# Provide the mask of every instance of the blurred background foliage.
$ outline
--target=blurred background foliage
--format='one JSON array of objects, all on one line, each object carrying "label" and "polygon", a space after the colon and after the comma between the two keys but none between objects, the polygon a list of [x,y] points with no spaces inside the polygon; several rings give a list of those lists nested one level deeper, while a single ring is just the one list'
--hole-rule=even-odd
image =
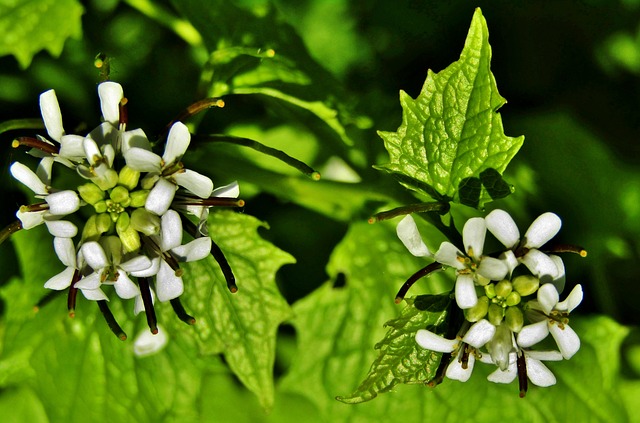
[{"label": "blurred background foliage", "polygon": [[[226,107],[209,111],[193,122],[199,133],[218,133],[252,138],[285,151],[321,171],[324,179],[316,184],[267,158],[233,145],[204,144],[191,158],[196,169],[206,170],[218,186],[239,179],[247,205],[244,211],[270,224],[263,236],[297,258],[297,263],[283,267],[278,274],[279,288],[290,304],[300,300],[331,278],[339,283],[339,275],[326,273],[331,252],[353,222],[363,221],[384,204],[416,201],[387,175],[370,168],[387,157],[375,130],[396,131],[402,117],[397,93],[402,89],[415,98],[423,85],[427,69],[439,71],[458,58],[474,8],[480,6],[488,22],[493,53],[492,69],[501,94],[509,101],[501,110],[506,135],[526,135],[524,146],[505,173],[505,179],[517,187],[514,195],[488,206],[509,209],[523,227],[542,211],[554,211],[564,219],[559,241],[585,246],[589,258],[567,257],[565,262],[574,283],[582,283],[586,293],[580,314],[605,314],[632,328],[622,352],[624,376],[632,379],[640,376],[640,336],[637,331],[640,289],[636,264],[640,262],[640,1],[630,0],[443,2],[439,1],[257,0],[212,3],[209,16],[197,15],[195,1],[91,0],[82,2],[81,30],[63,27],[69,37],[61,50],[45,45],[31,60],[6,54],[0,58],[0,114],[2,121],[39,116],[37,95],[50,88],[57,90],[66,129],[95,127],[99,106],[94,87],[100,79],[92,61],[99,51],[111,57],[111,78],[124,86],[129,102],[130,127],[143,127],[148,134],[158,132],[187,105],[207,95],[225,95]],[[16,206],[24,202],[16,182],[8,178],[8,167],[17,153],[9,147],[14,133],[1,134],[3,207],[0,212],[1,224],[11,223]],[[275,376],[286,370],[294,352],[294,331],[289,325],[281,330]],[[244,399],[248,394],[227,377],[213,383],[224,368],[217,363],[203,389],[219,392],[223,385]],[[11,249],[4,245],[2,282],[20,273]],[[238,56],[227,47],[254,46],[252,55]],[[455,216],[467,216],[473,211],[460,208],[453,211]],[[310,404],[292,401],[302,414]],[[1,0],[0,21],[3,7],[10,7],[11,1]],[[289,79],[286,84],[276,84],[279,75]],[[223,52],[215,58],[208,55],[215,49]],[[277,399],[274,419],[281,417]],[[6,37],[12,28],[5,28],[0,38]],[[292,98],[307,101],[300,107]],[[276,52],[271,61],[268,48]]]}]

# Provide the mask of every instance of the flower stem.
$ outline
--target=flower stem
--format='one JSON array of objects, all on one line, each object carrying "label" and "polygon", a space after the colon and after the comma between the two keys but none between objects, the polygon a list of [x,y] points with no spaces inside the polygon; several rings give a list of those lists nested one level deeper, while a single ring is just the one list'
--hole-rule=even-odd
[{"label": "flower stem", "polygon": [[115,319],[109,308],[106,300],[99,300],[97,302],[101,312],[103,315],[108,325],[111,330],[119,339],[123,341],[127,339],[127,335],[126,334],[119,325]]},{"label": "flower stem", "polygon": [[30,119],[17,119],[5,121],[0,124],[0,134],[13,130],[36,129],[45,129],[42,119],[38,118],[34,118]]},{"label": "flower stem", "polygon": [[420,279],[424,277],[429,276],[431,273],[443,270],[443,264],[435,262],[426,266],[415,273],[404,283],[396,295],[395,299],[395,303],[398,304],[402,301],[410,288],[414,284]]},{"label": "flower stem", "polygon": [[10,224],[1,231],[0,232],[0,244],[1,244],[13,234],[22,229],[23,229],[22,224],[20,220],[16,220]]},{"label": "flower stem", "polygon": [[147,323],[152,334],[158,334],[157,321],[152,298],[149,283],[149,279],[145,277],[138,277],[138,284],[140,289],[141,295],[145,309],[146,319],[147,317]]},{"label": "flower stem", "polygon": [[173,298],[170,302],[174,311],[180,320],[190,325],[194,325],[196,323],[196,319],[192,316],[187,313],[179,298]]},{"label": "flower stem", "polygon": [[394,218],[396,217],[413,213],[436,212],[443,214],[448,212],[450,208],[449,203],[437,202],[429,202],[427,203],[417,203],[399,207],[390,210],[377,213],[368,220],[369,223],[373,223]]}]

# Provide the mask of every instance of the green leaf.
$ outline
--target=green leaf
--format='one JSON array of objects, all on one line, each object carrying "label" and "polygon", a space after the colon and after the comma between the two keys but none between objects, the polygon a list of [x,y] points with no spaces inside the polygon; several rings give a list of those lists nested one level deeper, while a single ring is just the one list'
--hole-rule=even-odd
[{"label": "green leaf", "polygon": [[280,293],[275,282],[275,274],[282,265],[295,262],[293,257],[259,237],[257,230],[267,226],[249,215],[230,212],[213,213],[209,220],[209,231],[212,238],[224,253],[235,274],[239,290],[234,295],[229,292],[217,263],[211,258],[192,263],[185,269],[188,275],[185,281],[185,293],[182,299],[187,309],[198,320],[191,334],[196,337],[199,351],[203,354],[223,354],[230,368],[245,385],[258,396],[263,407],[268,409],[272,406],[274,393],[273,368],[275,353],[276,332],[279,325],[291,316],[290,307]]},{"label": "green leaf", "polygon": [[0,40],[0,56],[11,54],[15,56],[22,68],[28,67],[34,55],[41,50],[45,49],[55,56],[59,56],[68,37],[80,38],[81,34],[81,16],[83,12],[83,8],[77,0],[0,0],[0,33],[4,35]]},{"label": "green leaf", "polygon": [[[390,156],[390,162],[378,168],[408,178],[412,178],[428,186],[428,189],[421,189],[417,184],[405,183],[411,189],[430,195],[438,200],[452,200],[475,207],[482,207],[484,202],[498,197],[478,195],[475,181],[469,186],[470,178],[478,178],[482,172],[490,168],[501,174],[522,145],[524,137],[513,138],[504,135],[501,117],[497,111],[506,101],[498,92],[495,80],[490,70],[491,48],[488,42],[488,29],[480,9],[476,9],[466,41],[459,60],[437,74],[430,70],[421,92],[415,100],[401,90],[400,97],[403,110],[403,122],[396,132],[379,132]],[[498,190],[504,194],[504,185]],[[471,192],[464,190],[474,186]]]},{"label": "green leaf", "polygon": [[415,335],[418,330],[427,328],[435,332],[446,321],[448,305],[452,302],[448,295],[427,295],[407,299],[408,304],[398,318],[385,323],[385,327],[391,327],[383,340],[374,347],[379,350],[379,355],[372,365],[368,375],[359,387],[350,395],[336,398],[340,401],[347,403],[359,403],[373,399],[380,393],[388,392],[400,383],[425,383],[433,379],[438,368],[442,354],[420,348],[415,340]]}]

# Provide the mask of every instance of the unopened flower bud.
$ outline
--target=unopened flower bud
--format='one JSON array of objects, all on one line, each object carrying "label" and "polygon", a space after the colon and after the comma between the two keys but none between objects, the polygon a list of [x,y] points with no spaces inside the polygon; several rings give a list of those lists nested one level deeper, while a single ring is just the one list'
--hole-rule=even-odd
[{"label": "unopened flower bud", "polygon": [[505,298],[512,292],[512,285],[510,281],[506,280],[502,280],[495,285],[495,289],[496,295],[500,297]]},{"label": "unopened flower bud", "polygon": [[117,233],[120,233],[126,231],[130,224],[130,218],[128,214],[129,213],[120,213],[116,222],[116,229]]},{"label": "unopened flower bud", "polygon": [[489,284],[485,286],[484,287],[485,293],[488,298],[491,299],[495,298],[496,297],[495,284]]},{"label": "unopened flower bud", "polygon": [[116,171],[112,169],[107,169],[101,177],[95,177],[91,180],[100,188],[105,191],[106,191],[116,186],[118,182],[118,175]]},{"label": "unopened flower bud", "polygon": [[500,305],[493,303],[488,308],[488,318],[489,322],[490,322],[496,326],[500,325],[503,319],[504,313],[504,309]]},{"label": "unopened flower bud", "polygon": [[93,183],[89,182],[78,187],[78,191],[82,199],[87,203],[91,205],[94,205],[101,200],[103,200],[106,193]]},{"label": "unopened flower bud", "polygon": [[513,278],[513,287],[522,297],[530,295],[534,293],[538,290],[539,286],[539,279],[532,275],[521,275]]},{"label": "unopened flower bud", "polygon": [[96,226],[97,230],[100,234],[105,233],[111,230],[113,226],[112,227],[113,223],[111,219],[109,214],[103,213],[102,214],[98,214],[96,217]]},{"label": "unopened flower bud", "polygon": [[97,213],[101,214],[106,212],[107,210],[107,205],[106,201],[100,200],[102,201],[99,201],[93,205],[96,212]]},{"label": "unopened flower bud", "polygon": [[111,190],[110,195],[110,199],[116,202],[121,204],[129,199],[129,192],[125,187],[121,186],[117,186]]},{"label": "unopened flower bud", "polygon": [[512,291],[507,297],[505,302],[507,306],[514,306],[520,303],[521,299],[521,297],[519,293],[515,291]]},{"label": "unopened flower bud", "polygon": [[505,322],[509,328],[514,332],[518,333],[522,328],[524,323],[524,319],[523,314],[519,307],[507,307],[505,314]]},{"label": "unopened flower bud", "polygon": [[480,320],[486,316],[489,306],[489,299],[485,296],[481,296],[483,297],[478,298],[478,301],[476,305],[470,308],[464,310],[464,314],[467,321],[472,322],[476,322]]},{"label": "unopened flower bud", "polygon": [[149,190],[139,190],[131,192],[129,194],[131,200],[130,207],[137,208],[144,207],[146,201],[149,194]]},{"label": "unopened flower bud", "polygon": [[134,189],[138,184],[139,178],[141,173],[125,165],[121,170],[120,169],[118,184],[130,190]]},{"label": "unopened flower bud", "polygon": [[160,229],[160,217],[153,214],[142,208],[138,208],[133,211],[131,215],[131,219],[130,223],[133,228],[138,231],[148,236],[154,235],[158,233]]},{"label": "unopened flower bud", "polygon": [[125,231],[117,231],[123,246],[123,250],[127,253],[134,252],[140,249],[141,245],[139,234],[130,224]]}]

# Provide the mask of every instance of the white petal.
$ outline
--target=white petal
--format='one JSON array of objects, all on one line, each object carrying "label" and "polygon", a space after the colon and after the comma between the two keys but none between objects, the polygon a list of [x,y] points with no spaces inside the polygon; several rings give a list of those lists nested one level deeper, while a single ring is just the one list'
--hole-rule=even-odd
[{"label": "white petal", "polygon": [[536,359],[529,357],[525,354],[527,376],[535,386],[546,387],[554,385],[556,383],[556,379],[552,372],[540,361]]},{"label": "white petal", "polygon": [[545,338],[549,333],[549,327],[548,320],[545,319],[539,322],[532,324],[524,326],[518,334],[517,339],[517,344],[521,347],[525,348],[536,344]]},{"label": "white petal", "polygon": [[82,294],[84,295],[86,299],[90,300],[99,301],[104,300],[108,301],[109,300],[105,293],[99,288],[95,289],[81,289]]},{"label": "white petal", "polygon": [[583,296],[583,292],[582,288],[580,284],[577,284],[570,293],[565,300],[557,304],[555,308],[560,311],[565,311],[570,312],[574,309],[582,302]]},{"label": "white petal", "polygon": [[151,266],[148,268],[143,270],[137,271],[132,271],[128,272],[133,276],[138,277],[150,277],[155,276],[158,272],[160,264],[161,259],[158,257],[154,257],[156,258],[151,259]]},{"label": "white petal", "polygon": [[151,149],[150,143],[146,135],[142,129],[133,129],[135,130],[127,131],[123,132],[121,138],[122,145],[121,146],[121,150],[124,155],[127,151],[132,148],[138,148],[150,151]]},{"label": "white petal", "polygon": [[142,172],[161,172],[161,157],[149,150],[137,147],[131,147],[124,154],[126,164],[133,169]]},{"label": "white petal", "polygon": [[519,265],[519,263],[513,251],[512,250],[508,250],[506,251],[500,255],[499,259],[503,261],[507,267],[508,269],[508,275],[512,275],[511,274],[515,268]]},{"label": "white petal", "polygon": [[118,126],[119,122],[119,104],[123,97],[123,90],[120,84],[110,81],[102,82],[98,87],[98,92],[101,104],[102,115],[103,115],[105,121],[110,122],[113,126]]},{"label": "white petal", "polygon": [[486,236],[486,225],[483,218],[476,217],[468,220],[464,225],[462,234],[463,238],[464,247],[470,257],[478,257],[482,256],[485,238]]},{"label": "white petal", "polygon": [[445,241],[441,245],[438,251],[436,252],[434,257],[437,262],[453,267],[457,269],[462,269],[466,268],[465,264],[464,264],[458,259],[463,256],[462,252],[455,246],[449,242]]},{"label": "white petal", "polygon": [[71,222],[62,220],[57,220],[53,221],[44,221],[50,234],[54,236],[54,237],[71,238],[76,236],[78,231],[77,226]]},{"label": "white petal", "polygon": [[417,257],[429,257],[431,254],[428,248],[423,241],[415,222],[411,215],[407,215],[399,222],[396,228],[396,232],[398,237],[410,253]]},{"label": "white petal", "polygon": [[174,179],[178,185],[186,189],[200,198],[209,198],[213,190],[213,183],[210,178],[199,173],[188,169],[183,170],[185,171],[173,174]]},{"label": "white petal", "polygon": [[463,338],[463,342],[468,344],[476,348],[480,348],[492,339],[496,331],[496,327],[488,321],[486,319],[482,319],[472,325]]},{"label": "white petal", "polygon": [[196,261],[206,258],[211,252],[212,240],[208,237],[201,237],[195,239],[187,244],[181,245],[171,250],[174,255],[181,261],[187,262]]},{"label": "white petal", "polygon": [[144,357],[156,354],[164,348],[168,342],[168,337],[164,329],[158,325],[158,333],[154,335],[149,330],[145,329],[138,335],[134,341],[133,348],[134,354],[138,357]]},{"label": "white petal", "polygon": [[498,383],[508,384],[512,382],[516,378],[517,374],[517,366],[514,360],[513,364],[510,364],[506,371],[502,371],[498,369],[487,376],[487,380],[491,382]]},{"label": "white petal", "polygon": [[23,164],[19,162],[15,162],[10,166],[10,171],[13,177],[32,190],[35,194],[40,195],[46,195],[48,192],[47,187],[36,174],[36,173]]},{"label": "white petal", "polygon": [[85,155],[83,144],[84,140],[84,137],[77,135],[64,135],[60,141],[60,146],[59,155],[63,157],[74,159],[84,159]]},{"label": "white petal", "polygon": [[561,353],[565,359],[569,359],[580,349],[580,339],[573,329],[567,324],[565,324],[563,330],[556,324],[549,324],[549,330],[556,342]]},{"label": "white petal", "polygon": [[517,225],[509,214],[502,210],[496,209],[491,212],[485,217],[486,227],[503,245],[509,249],[515,248],[519,241],[520,235]]},{"label": "white petal", "polygon": [[118,129],[108,122],[104,122],[95,128],[88,134],[86,138],[93,140],[97,146],[111,145],[113,147],[117,147],[119,137],[119,133]]},{"label": "white petal", "polygon": [[446,371],[446,377],[453,380],[457,380],[461,382],[465,382],[469,380],[473,370],[475,361],[475,354],[469,354],[468,358],[467,367],[465,370],[462,366],[462,363],[455,359],[451,361]]},{"label": "white petal", "polygon": [[51,185],[52,165],[53,167],[54,159],[51,155],[43,158],[39,163],[36,169],[36,174],[43,183],[47,185]]},{"label": "white petal", "polygon": [[106,255],[102,247],[98,242],[94,241],[89,241],[91,242],[86,242],[82,245],[81,249],[85,260],[90,267],[95,270],[102,269],[110,265],[109,264]]},{"label": "white petal", "polygon": [[64,133],[61,113],[57,97],[54,90],[48,90],[40,95],[39,102],[41,113],[47,132],[52,139],[59,141]]},{"label": "white petal", "polygon": [[101,147],[102,154],[105,159],[107,159],[108,166],[110,169],[113,165],[113,164],[115,157],[115,150],[112,144],[106,144]]},{"label": "white petal", "polygon": [[175,271],[163,260],[161,260],[159,270],[156,279],[156,292],[158,300],[162,302],[165,302],[178,297],[182,294],[184,290],[182,278],[175,275]]},{"label": "white petal", "polygon": [[542,246],[555,236],[559,231],[561,227],[561,220],[555,213],[548,212],[539,216],[531,225],[525,234],[524,239],[525,243],[524,248],[537,248]]},{"label": "white petal", "polygon": [[559,361],[563,360],[563,355],[558,351],[552,350],[544,351],[532,350],[530,351],[526,351],[526,355],[531,358],[542,361]]},{"label": "white petal", "polygon": [[166,213],[172,202],[176,192],[177,186],[163,178],[160,178],[156,183],[149,193],[145,205],[145,209],[152,213],[160,216]]},{"label": "white petal", "polygon": [[114,287],[118,296],[124,299],[130,299],[140,295],[140,291],[137,285],[132,282],[132,281],[124,271],[119,270],[117,280],[114,284]]},{"label": "white petal", "polygon": [[564,289],[566,280],[565,273],[566,275],[565,267],[563,261],[559,256],[555,255],[549,255],[549,257],[556,265],[558,271],[557,275],[551,282],[556,288],[559,293],[562,293]]},{"label": "white petal", "polygon": [[59,259],[65,266],[75,268],[76,266],[76,254],[75,247],[73,242],[70,238],[54,237],[54,249]]},{"label": "white petal", "polygon": [[162,251],[169,251],[181,245],[182,241],[182,224],[178,212],[169,209],[161,218],[161,234],[160,247]]},{"label": "white petal", "polygon": [[507,264],[502,260],[491,257],[483,257],[477,270],[480,275],[491,280],[498,281],[503,280],[509,271]]},{"label": "white petal", "polygon": [[27,230],[37,226],[44,222],[44,215],[45,211],[33,212],[21,212],[19,209],[16,213],[16,217],[21,221],[23,229]]},{"label": "white petal", "polygon": [[98,289],[101,285],[101,275],[97,272],[95,272],[83,278],[79,281],[74,284],[75,288],[86,290],[94,290]]},{"label": "white petal", "polygon": [[475,290],[475,284],[473,280],[473,276],[469,275],[458,275],[455,285],[455,297],[457,304],[461,309],[465,309],[470,308],[476,305],[478,300],[477,298],[477,294]]},{"label": "white petal", "polygon": [[427,330],[422,330],[417,331],[415,338],[419,346],[425,349],[437,352],[448,353],[452,352],[456,348],[459,343],[458,340],[451,340],[435,334]]},{"label": "white petal", "polygon": [[229,197],[236,198],[240,195],[239,182],[235,181],[230,184],[216,188],[212,191],[212,196],[217,197]]},{"label": "white petal", "polygon": [[87,159],[91,165],[95,165],[98,161],[102,159],[102,153],[95,140],[89,137],[85,137],[83,142],[83,146],[85,153]]},{"label": "white petal", "polygon": [[44,287],[48,289],[57,290],[63,290],[69,287],[71,283],[75,270],[76,269],[72,267],[68,267],[58,274],[52,277],[45,283]]},{"label": "white petal", "polygon": [[522,260],[526,267],[530,270],[532,274],[542,279],[545,278],[542,282],[550,282],[558,277],[558,267],[552,259],[544,253],[536,249],[530,249],[525,255],[521,260]]},{"label": "white petal", "polygon": [[152,264],[151,260],[146,256],[142,255],[138,255],[119,265],[120,268],[128,273],[134,272],[138,272],[146,270],[150,268]]},{"label": "white petal", "polygon": [[45,199],[49,206],[49,211],[52,215],[63,216],[74,212],[78,210],[80,206],[80,199],[75,191],[67,190],[49,194]]},{"label": "white petal", "polygon": [[547,315],[555,308],[557,303],[559,299],[559,295],[557,290],[554,285],[550,284],[543,284],[538,290],[537,295],[537,299],[542,309]]},{"label": "white petal", "polygon": [[164,153],[162,157],[166,165],[172,164],[179,160],[185,153],[190,143],[190,134],[188,128],[181,122],[176,122],[170,129]]}]

